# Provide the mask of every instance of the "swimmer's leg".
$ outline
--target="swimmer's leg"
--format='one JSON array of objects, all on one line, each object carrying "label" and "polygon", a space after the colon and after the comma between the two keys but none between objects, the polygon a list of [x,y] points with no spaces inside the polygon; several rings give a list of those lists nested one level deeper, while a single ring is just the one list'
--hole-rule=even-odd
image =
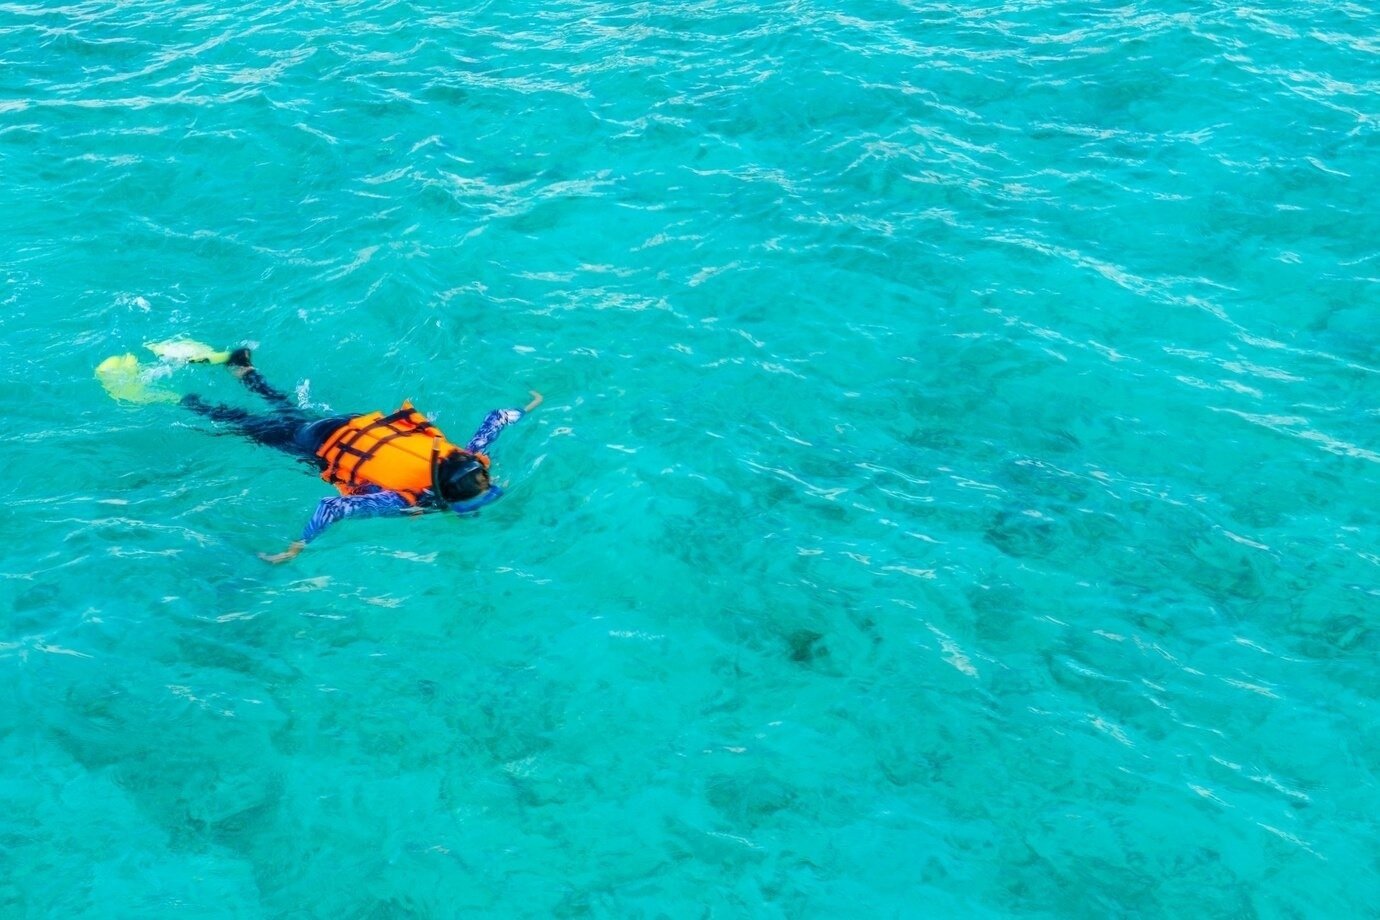
[{"label": "swimmer's leg", "polygon": [[286,395],[272,387],[263,377],[252,364],[251,354],[249,348],[239,348],[232,351],[226,363],[234,375],[247,389],[281,408],[297,412],[298,408]]},{"label": "swimmer's leg", "polygon": [[260,444],[293,453],[301,453],[300,449],[295,438],[307,419],[294,407],[266,414],[255,414],[241,408],[223,405],[208,404],[195,394],[188,394],[181,399],[181,406],[213,421],[231,424],[241,434]]}]

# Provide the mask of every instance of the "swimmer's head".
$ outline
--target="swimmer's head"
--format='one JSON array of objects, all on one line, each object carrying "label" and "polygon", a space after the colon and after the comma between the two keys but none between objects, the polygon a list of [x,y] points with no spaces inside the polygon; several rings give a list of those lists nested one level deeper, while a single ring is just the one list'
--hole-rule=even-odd
[{"label": "swimmer's head", "polygon": [[491,483],[488,471],[488,458],[481,454],[474,454],[463,451],[458,451],[440,462],[437,479],[440,483],[441,497],[448,502],[460,502],[479,496],[488,490]]}]

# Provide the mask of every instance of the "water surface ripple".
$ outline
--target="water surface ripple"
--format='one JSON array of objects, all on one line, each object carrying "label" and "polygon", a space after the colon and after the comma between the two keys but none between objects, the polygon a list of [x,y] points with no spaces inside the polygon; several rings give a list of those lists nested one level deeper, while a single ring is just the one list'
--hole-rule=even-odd
[{"label": "water surface ripple", "polygon": [[[20,917],[152,916],[1361,917],[1380,903],[1376,604],[1380,594],[1380,346],[1377,342],[1377,13],[1359,4],[1091,8],[1066,2],[545,4],[528,9],[393,2],[0,4],[0,271],[5,543],[0,552],[1,915]],[[455,436],[537,387],[548,402],[498,442],[495,470],[511,494],[473,521],[346,521],[281,569],[253,558],[295,537],[324,488],[292,465],[167,405],[116,406],[91,377],[100,358],[178,335],[255,346],[258,366],[312,412],[369,411],[410,397]],[[251,405],[217,368],[162,369],[157,385]]]}]

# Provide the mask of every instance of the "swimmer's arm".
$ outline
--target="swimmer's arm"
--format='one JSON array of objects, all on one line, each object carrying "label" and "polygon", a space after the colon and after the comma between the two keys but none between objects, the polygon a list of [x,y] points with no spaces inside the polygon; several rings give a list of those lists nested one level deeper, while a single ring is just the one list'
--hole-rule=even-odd
[{"label": "swimmer's arm", "polygon": [[292,542],[285,551],[276,554],[258,553],[260,559],[273,564],[280,564],[296,557],[305,547],[306,543],[300,540]]},{"label": "swimmer's arm", "polygon": [[402,496],[393,491],[381,491],[369,494],[334,496],[323,499],[317,506],[300,539],[292,543],[285,551],[275,554],[260,553],[260,559],[277,565],[295,558],[306,546],[332,525],[347,517],[368,517],[392,515],[410,512],[412,508]]},{"label": "swimmer's arm", "polygon": [[529,391],[533,399],[522,409],[496,409],[489,412],[466,446],[467,451],[478,453],[484,452],[498,437],[503,428],[517,421],[542,403],[542,395],[536,391]]}]

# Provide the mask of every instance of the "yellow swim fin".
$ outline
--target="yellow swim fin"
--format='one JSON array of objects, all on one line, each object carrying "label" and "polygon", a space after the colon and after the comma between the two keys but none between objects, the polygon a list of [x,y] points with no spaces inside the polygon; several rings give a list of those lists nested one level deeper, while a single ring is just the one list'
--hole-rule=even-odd
[{"label": "yellow swim fin", "polygon": [[141,404],[178,402],[178,394],[149,386],[137,359],[132,353],[108,357],[97,367],[95,375],[110,396],[118,401]]},{"label": "yellow swim fin", "polygon": [[206,344],[190,339],[171,339],[163,342],[151,343],[145,346],[160,358],[166,361],[189,363],[226,364],[231,353],[227,351],[218,351]]}]

